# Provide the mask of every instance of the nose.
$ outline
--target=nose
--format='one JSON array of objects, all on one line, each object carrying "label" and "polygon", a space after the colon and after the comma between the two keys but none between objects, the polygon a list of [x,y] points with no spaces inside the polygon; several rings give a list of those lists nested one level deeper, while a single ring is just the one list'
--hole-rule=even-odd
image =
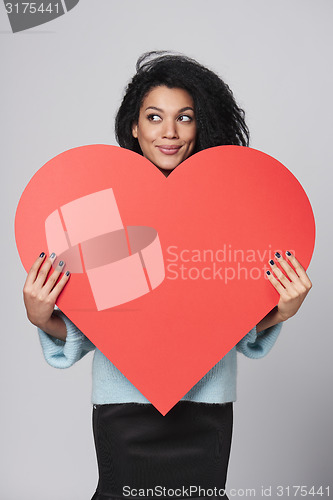
[{"label": "nose", "polygon": [[170,119],[171,120],[164,120],[163,123],[162,137],[164,138],[173,139],[178,138],[177,126],[176,125],[175,121]]}]

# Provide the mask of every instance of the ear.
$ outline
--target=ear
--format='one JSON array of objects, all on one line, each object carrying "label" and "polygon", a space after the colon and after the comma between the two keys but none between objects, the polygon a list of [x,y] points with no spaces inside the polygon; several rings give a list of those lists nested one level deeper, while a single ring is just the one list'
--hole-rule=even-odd
[{"label": "ear", "polygon": [[132,128],[132,133],[133,137],[137,139],[138,137],[138,125],[137,123],[133,123]]}]

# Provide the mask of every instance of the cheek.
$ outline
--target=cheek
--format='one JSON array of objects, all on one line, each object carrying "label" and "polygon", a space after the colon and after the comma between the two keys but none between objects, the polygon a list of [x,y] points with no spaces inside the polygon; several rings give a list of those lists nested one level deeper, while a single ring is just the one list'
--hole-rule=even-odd
[{"label": "cheek", "polygon": [[138,129],[138,140],[143,156],[150,160],[153,157],[154,153],[154,145],[153,143],[155,138],[154,135],[154,131],[153,131],[143,127],[144,128]]},{"label": "cheek", "polygon": [[154,130],[148,127],[143,127],[140,129],[139,127],[138,134],[138,138],[139,142],[146,143],[152,142],[155,138],[156,134]]},{"label": "cheek", "polygon": [[192,129],[194,130],[189,131],[188,138],[188,142],[191,143],[191,147],[194,147],[196,141],[197,133],[196,128]]},{"label": "cheek", "polygon": [[192,123],[190,127],[188,127],[187,131],[187,135],[190,141],[191,140],[195,140],[197,133],[197,127],[195,123]]}]

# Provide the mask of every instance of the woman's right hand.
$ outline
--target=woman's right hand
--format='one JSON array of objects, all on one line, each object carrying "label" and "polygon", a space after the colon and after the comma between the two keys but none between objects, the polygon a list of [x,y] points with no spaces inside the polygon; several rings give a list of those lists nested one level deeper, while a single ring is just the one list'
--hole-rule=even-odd
[{"label": "woman's right hand", "polygon": [[[52,316],[57,298],[67,283],[70,275],[69,270],[58,279],[64,269],[65,263],[61,260],[48,278],[48,274],[52,265],[56,258],[56,254],[52,254],[47,258],[43,251],[32,266],[28,274],[23,290],[24,302],[26,309],[28,318],[33,324],[47,332],[49,331],[52,336],[54,329],[54,321],[59,325],[59,318]],[[64,325],[63,321],[60,322]]]}]

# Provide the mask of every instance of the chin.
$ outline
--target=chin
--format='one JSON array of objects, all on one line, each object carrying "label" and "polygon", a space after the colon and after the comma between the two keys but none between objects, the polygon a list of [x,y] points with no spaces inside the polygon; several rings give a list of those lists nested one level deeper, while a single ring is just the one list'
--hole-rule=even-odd
[{"label": "chin", "polygon": [[181,162],[171,165],[165,165],[161,164],[157,166],[160,166],[158,167],[164,170],[171,171],[175,169]]},{"label": "chin", "polygon": [[181,162],[182,161],[177,162],[173,162],[159,161],[155,159],[154,160],[150,160],[156,167],[162,170],[166,171],[170,171],[170,172],[176,168]]},{"label": "chin", "polygon": [[164,159],[164,161],[160,161],[155,165],[157,166],[161,169],[171,171],[173,170],[185,160],[185,158],[178,159],[174,158],[172,161]]}]

